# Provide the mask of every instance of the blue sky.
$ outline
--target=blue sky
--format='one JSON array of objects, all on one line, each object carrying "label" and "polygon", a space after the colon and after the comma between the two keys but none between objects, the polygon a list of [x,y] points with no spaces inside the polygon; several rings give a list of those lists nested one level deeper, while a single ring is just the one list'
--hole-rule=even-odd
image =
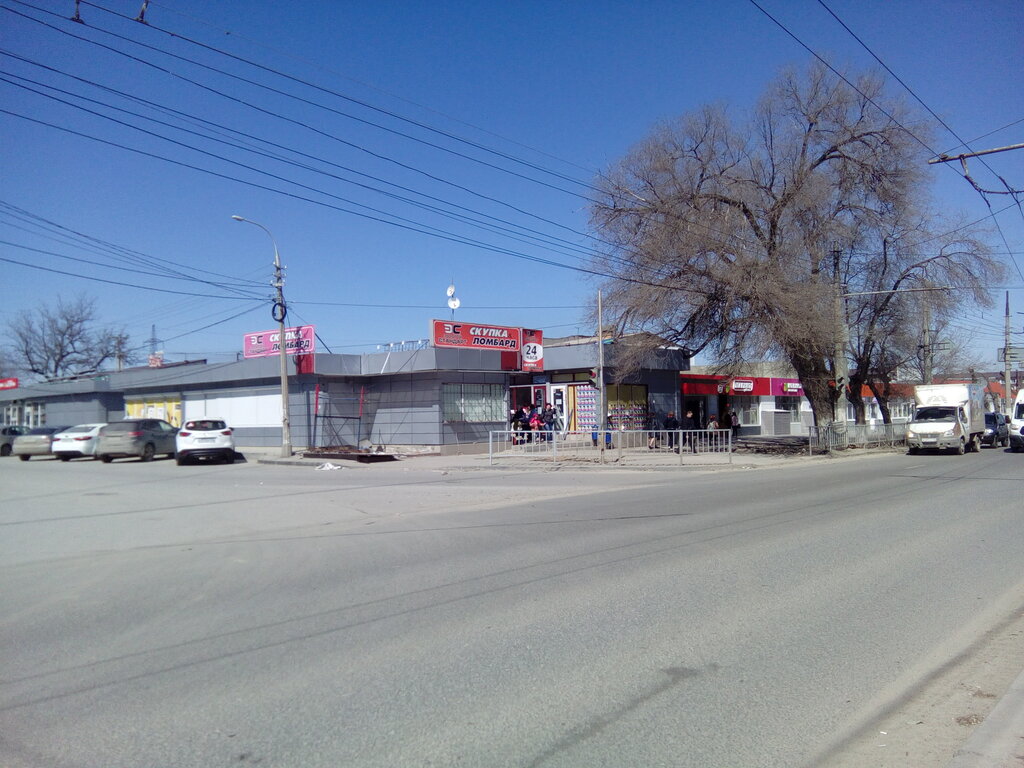
[{"label": "blue sky", "polygon": [[[587,316],[597,285],[587,274],[542,262],[586,267],[589,183],[659,123],[712,101],[747,110],[782,66],[807,64],[811,57],[801,43],[851,72],[879,65],[817,0],[758,0],[791,36],[748,0],[701,2],[430,2],[269,2],[265,0],[167,0],[149,3],[145,26],[133,21],[142,0],[100,0],[80,5],[83,24],[71,23],[74,0],[0,0],[2,76],[63,99],[174,139],[177,145],[0,81],[0,108],[21,115],[0,114],[0,257],[78,276],[0,261],[0,326],[57,297],[95,296],[103,322],[125,327],[144,353],[153,325],[168,359],[234,360],[244,333],[273,327],[267,304],[273,249],[265,232],[229,218],[239,214],[271,229],[286,267],[291,323],[312,323],[332,352],[368,351],[378,343],[424,338],[431,317],[449,317],[444,289],[454,280],[463,320],[541,328],[550,336],[592,332]],[[1024,3],[827,0],[828,7],[974,150],[1024,142]],[[992,242],[1010,263],[1006,285],[992,286],[996,307],[964,313],[959,325],[973,333],[972,350],[995,369],[996,348],[1002,345],[1003,295],[1009,288],[1016,332],[1024,317],[1024,214],[1008,196],[993,196]],[[989,208],[952,167],[930,167],[939,209],[972,220],[989,216]],[[1024,149],[970,162],[983,187],[1024,186]],[[171,124],[208,135],[226,128],[247,133],[264,155],[254,155],[167,127]],[[105,247],[86,247],[84,234],[152,260],[145,266]],[[933,145],[937,151],[959,152],[957,139],[940,128]],[[170,294],[88,280],[83,276],[179,292]],[[422,206],[440,207],[462,219],[447,218]],[[288,156],[292,166],[266,155]]]}]

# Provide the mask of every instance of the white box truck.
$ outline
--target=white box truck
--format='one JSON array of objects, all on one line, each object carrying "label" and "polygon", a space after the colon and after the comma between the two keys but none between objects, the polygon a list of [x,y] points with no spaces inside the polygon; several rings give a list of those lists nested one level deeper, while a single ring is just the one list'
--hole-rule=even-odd
[{"label": "white box truck", "polygon": [[980,450],[982,436],[985,429],[983,384],[940,384],[936,385],[920,385],[915,388],[916,407],[914,416],[907,428],[907,443],[909,452],[913,454],[923,450],[951,450],[959,454]]}]

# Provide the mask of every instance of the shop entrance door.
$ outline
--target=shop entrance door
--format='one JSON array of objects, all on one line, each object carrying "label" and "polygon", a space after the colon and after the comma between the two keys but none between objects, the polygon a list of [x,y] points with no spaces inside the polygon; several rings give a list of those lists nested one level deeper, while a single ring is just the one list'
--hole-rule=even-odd
[{"label": "shop entrance door", "polygon": [[567,392],[567,385],[563,384],[551,384],[550,391],[551,402],[556,412],[556,429],[560,431],[566,431],[568,415],[566,410],[568,401]]}]

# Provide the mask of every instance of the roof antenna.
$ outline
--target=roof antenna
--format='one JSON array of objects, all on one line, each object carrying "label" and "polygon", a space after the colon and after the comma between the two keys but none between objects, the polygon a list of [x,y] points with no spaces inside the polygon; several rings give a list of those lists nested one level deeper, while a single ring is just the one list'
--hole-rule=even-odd
[{"label": "roof antenna", "polygon": [[146,24],[145,18],[145,14],[150,0],[143,0],[142,6],[138,15],[134,20],[141,23]]},{"label": "roof antenna", "polygon": [[80,12],[80,4],[81,0],[75,0],[75,11],[74,16],[70,18],[73,21],[84,25],[84,21],[81,19]]}]

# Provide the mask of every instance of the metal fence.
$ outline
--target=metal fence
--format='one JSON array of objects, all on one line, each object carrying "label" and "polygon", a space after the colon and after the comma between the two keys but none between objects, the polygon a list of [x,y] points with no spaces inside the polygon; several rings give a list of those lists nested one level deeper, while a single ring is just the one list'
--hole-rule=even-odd
[{"label": "metal fence", "polygon": [[884,424],[875,425],[867,424],[853,424],[838,422],[809,428],[809,448],[811,453],[843,450],[853,447],[878,447],[885,446],[893,447],[906,444],[906,423]]},{"label": "metal fence", "polygon": [[547,459],[556,462],[560,460],[613,461],[654,459],[661,464],[670,463],[682,465],[693,462],[694,458],[714,458],[732,464],[732,430],[607,430],[603,431],[493,431],[489,433],[489,464],[504,458],[525,457]]}]

